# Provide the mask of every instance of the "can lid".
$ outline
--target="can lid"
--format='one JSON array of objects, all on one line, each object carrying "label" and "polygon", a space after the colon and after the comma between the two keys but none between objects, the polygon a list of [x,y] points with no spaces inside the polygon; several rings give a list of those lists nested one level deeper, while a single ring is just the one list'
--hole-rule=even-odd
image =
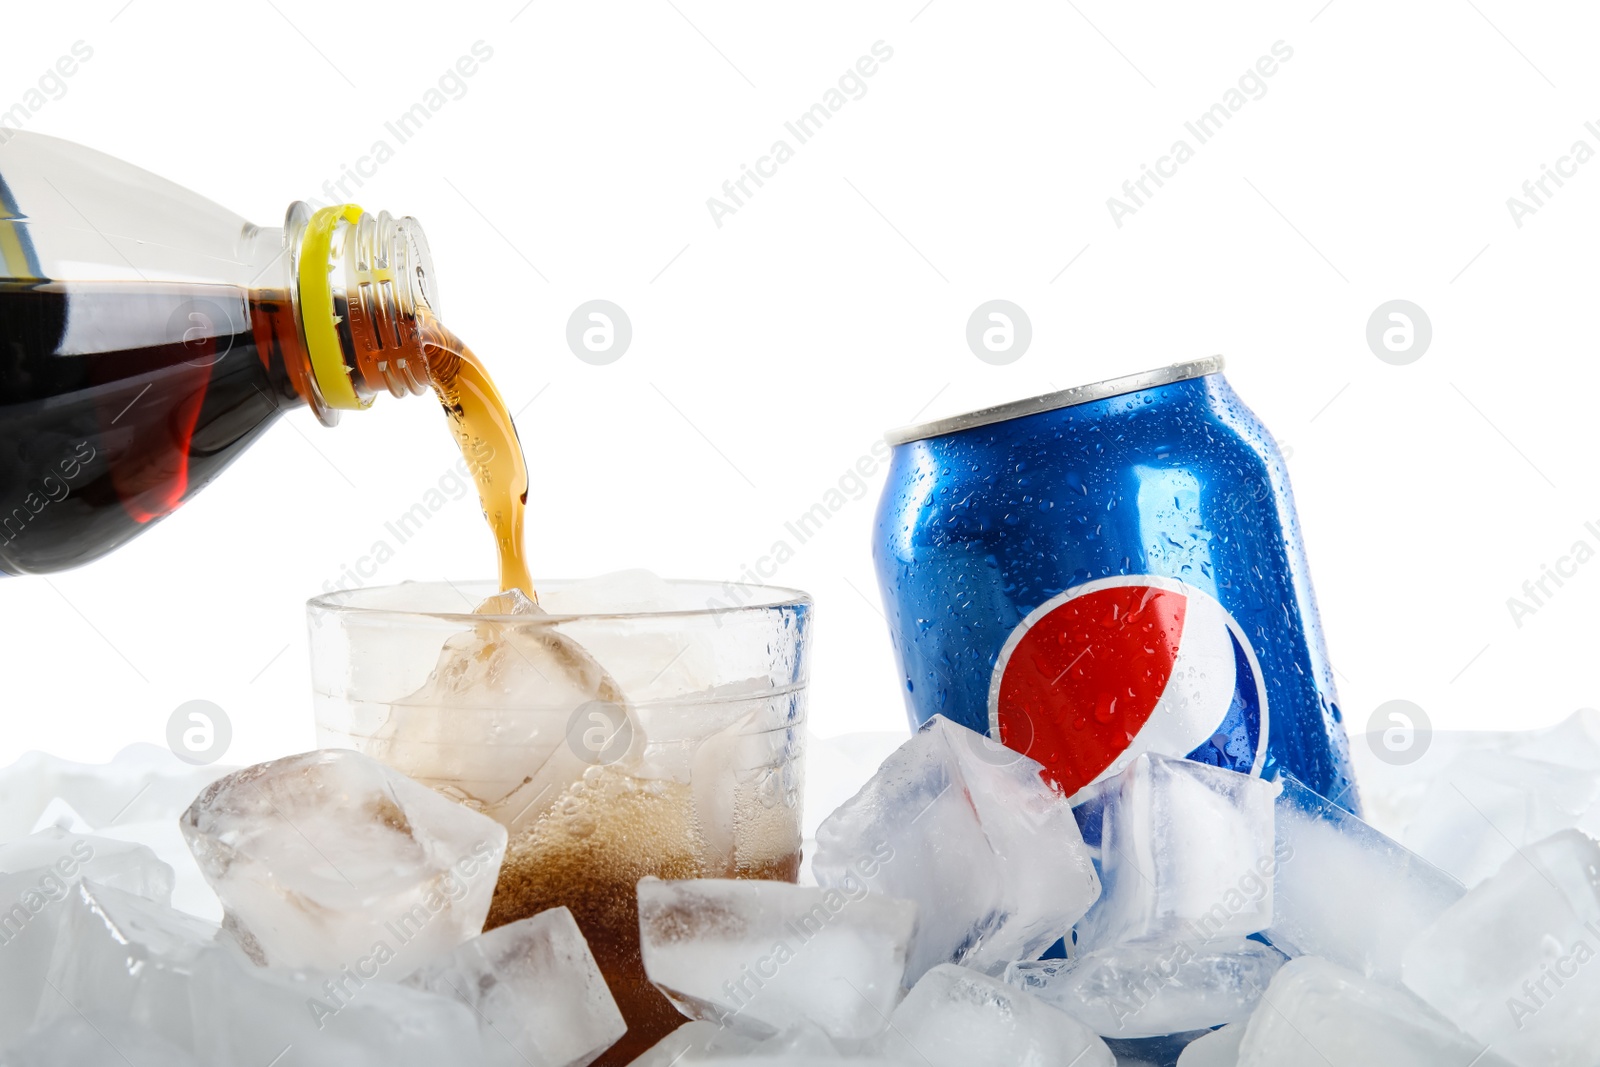
[{"label": "can lid", "polygon": [[1220,372],[1224,369],[1224,359],[1220,354],[1209,357],[1079,386],[928,422],[889,430],[884,436],[889,444],[896,446],[918,440],[941,436],[1039,413],[1096,401]]}]

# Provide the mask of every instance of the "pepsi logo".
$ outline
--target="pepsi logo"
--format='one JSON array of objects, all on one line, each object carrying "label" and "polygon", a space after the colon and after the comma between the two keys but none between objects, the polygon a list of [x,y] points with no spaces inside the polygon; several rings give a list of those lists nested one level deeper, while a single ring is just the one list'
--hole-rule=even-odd
[{"label": "pepsi logo", "polygon": [[1046,776],[1077,802],[1086,799],[1091,786],[1119,772],[1142,752],[1189,758],[1259,776],[1266,759],[1269,716],[1263,675],[1252,646],[1235,620],[1210,593],[1181,581],[1146,574],[1098,579],[1067,590],[1036,608],[1015,628],[1001,650],[993,672],[988,700],[989,736],[1043,764]]}]

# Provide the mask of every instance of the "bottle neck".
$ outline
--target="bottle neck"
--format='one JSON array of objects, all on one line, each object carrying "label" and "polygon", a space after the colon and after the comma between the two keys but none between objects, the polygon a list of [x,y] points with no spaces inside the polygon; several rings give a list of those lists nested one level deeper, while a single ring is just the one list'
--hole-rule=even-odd
[{"label": "bottle neck", "polygon": [[341,410],[364,410],[383,389],[396,397],[427,392],[430,386],[421,330],[435,303],[431,260],[425,235],[415,219],[367,213],[353,204],[316,210],[297,202],[290,209],[283,236],[289,262],[287,286],[292,297],[301,350],[296,386],[322,422],[334,425]]}]

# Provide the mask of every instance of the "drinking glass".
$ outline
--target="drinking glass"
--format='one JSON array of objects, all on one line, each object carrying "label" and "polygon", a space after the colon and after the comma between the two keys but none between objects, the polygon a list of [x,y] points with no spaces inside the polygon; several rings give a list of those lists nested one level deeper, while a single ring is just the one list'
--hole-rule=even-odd
[{"label": "drinking glass", "polygon": [[628,1023],[628,1034],[597,1063],[626,1063],[685,1020],[647,980],[640,957],[636,886],[644,876],[796,879],[800,861],[802,772],[811,598],[785,588],[687,581],[657,582],[644,590],[604,581],[537,583],[540,613],[478,614],[472,610],[498,592],[491,583],[414,582],[330,593],[307,603],[318,745],[359,750],[502,822],[511,835],[486,929],[560,905],[572,910]]}]

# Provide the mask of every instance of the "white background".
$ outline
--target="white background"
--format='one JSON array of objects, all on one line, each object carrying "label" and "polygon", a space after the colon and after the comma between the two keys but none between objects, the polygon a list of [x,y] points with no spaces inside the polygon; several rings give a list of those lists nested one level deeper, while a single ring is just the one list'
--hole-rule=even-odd
[{"label": "white background", "polygon": [[[1600,521],[1594,476],[1596,218],[1600,162],[1589,163],[1518,228],[1505,201],[1582,138],[1600,150],[1595,16],[1578,5],[1348,0],[1237,4],[1225,12],[1178,4],[905,2],[760,5],[674,0],[371,6],[281,1],[226,4],[112,3],[9,7],[0,109],[11,107],[80,39],[95,55],[28,124],[154,169],[268,226],[362,155],[480,39],[494,55],[352,199],[421,219],[432,243],[447,321],[485,356],[515,410],[533,473],[529,539],[538,574],[573,577],[638,565],[677,577],[732,578],[759,559],[892,425],[1222,351],[1231,382],[1285,445],[1346,714],[1359,725],[1384,700],[1407,697],[1444,727],[1543,725],[1593,700],[1599,562],[1587,565],[1518,628],[1505,603]],[[303,602],[356,560],[450,468],[456,453],[434,402],[384,399],[330,431],[297,412],[187,507],[115,555],[67,574],[0,580],[2,762],[31,747],[96,761],[134,740],[161,743],[171,710],[194,697],[219,703],[234,721],[233,764],[312,746]],[[811,715],[817,733],[903,728],[904,714],[868,551],[879,476],[773,577],[817,598]],[[1143,208],[1116,227],[1105,202],[1158,157],[1280,39],[1294,56]],[[715,226],[705,202],[758,157],[879,40],[894,56],[739,212]],[[471,495],[447,507],[372,580],[488,576],[492,548]],[[615,300],[633,319],[632,348],[604,368],[581,363],[564,344],[567,316],[590,298]],[[965,345],[966,318],[990,298],[1015,300],[1032,317],[1033,346],[1011,366],[985,365]],[[1379,362],[1363,336],[1372,310],[1395,297],[1417,302],[1432,318],[1432,347],[1409,367]]]}]

